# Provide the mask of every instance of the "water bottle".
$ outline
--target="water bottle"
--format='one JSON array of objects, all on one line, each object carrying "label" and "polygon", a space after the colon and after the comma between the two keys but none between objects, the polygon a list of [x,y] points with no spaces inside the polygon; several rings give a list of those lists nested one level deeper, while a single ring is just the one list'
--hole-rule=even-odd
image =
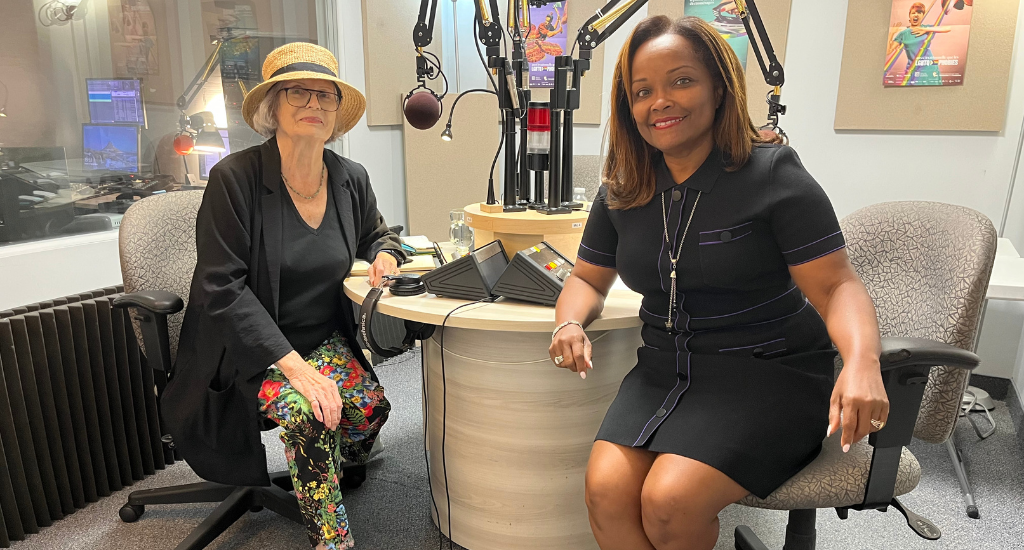
[{"label": "water bottle", "polygon": [[450,242],[455,246],[456,251],[453,259],[463,257],[469,253],[469,249],[473,246],[474,238],[473,229],[469,226],[465,224],[465,211],[461,209],[450,210],[450,218],[451,222],[450,229]]}]

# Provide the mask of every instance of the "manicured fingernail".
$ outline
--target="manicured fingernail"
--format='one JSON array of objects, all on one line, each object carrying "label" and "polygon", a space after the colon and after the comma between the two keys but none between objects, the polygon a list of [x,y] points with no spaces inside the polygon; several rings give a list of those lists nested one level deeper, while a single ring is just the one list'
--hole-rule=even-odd
[{"label": "manicured fingernail", "polygon": [[582,379],[585,379],[586,377],[586,372],[584,371],[580,371],[579,373]]},{"label": "manicured fingernail", "polygon": [[832,427],[830,424],[827,428],[826,438],[830,437],[830,436],[832,432]]},{"label": "manicured fingernail", "polygon": [[590,369],[594,369],[592,361],[588,361],[588,366]]},{"label": "manicured fingernail", "polygon": [[851,447],[851,445],[849,444],[847,444],[843,446],[843,451],[844,453],[848,453]]}]

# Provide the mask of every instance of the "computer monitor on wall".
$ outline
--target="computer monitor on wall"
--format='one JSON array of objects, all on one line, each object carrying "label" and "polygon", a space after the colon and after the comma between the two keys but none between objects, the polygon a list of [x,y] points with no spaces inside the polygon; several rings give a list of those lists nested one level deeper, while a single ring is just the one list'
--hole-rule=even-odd
[{"label": "computer monitor on wall", "polygon": [[142,83],[140,79],[120,78],[110,78],[106,79],[86,79],[90,117],[90,122],[98,124],[131,124],[146,127],[146,112],[143,98]]},{"label": "computer monitor on wall", "polygon": [[219,161],[230,153],[228,129],[224,128],[218,131],[224,143],[225,150],[221,153],[203,154],[199,156],[200,180],[204,181],[208,181],[211,169]]},{"label": "computer monitor on wall", "polygon": [[140,127],[135,125],[95,124],[83,124],[83,169],[88,172],[100,172],[133,174],[139,172]]}]

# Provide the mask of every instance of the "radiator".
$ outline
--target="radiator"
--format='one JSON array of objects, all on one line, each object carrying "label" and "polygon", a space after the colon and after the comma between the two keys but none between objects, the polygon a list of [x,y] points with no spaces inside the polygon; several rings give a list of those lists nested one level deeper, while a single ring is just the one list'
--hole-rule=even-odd
[{"label": "radiator", "polygon": [[165,455],[161,435],[153,370],[146,367],[127,310],[113,309],[112,302],[124,289],[113,287],[0,312],[0,510],[0,547],[9,547],[12,540],[21,540],[67,515],[161,469],[174,458]]}]

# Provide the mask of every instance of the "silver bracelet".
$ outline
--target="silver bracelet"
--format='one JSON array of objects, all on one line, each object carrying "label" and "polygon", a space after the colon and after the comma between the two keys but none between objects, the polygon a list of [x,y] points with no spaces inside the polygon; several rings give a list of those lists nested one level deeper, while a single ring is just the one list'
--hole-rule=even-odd
[{"label": "silver bracelet", "polygon": [[553,330],[552,335],[552,341],[555,336],[560,330],[569,325],[572,324],[579,326],[582,329],[584,329],[583,325],[579,321],[573,320],[569,320],[560,324]]}]

